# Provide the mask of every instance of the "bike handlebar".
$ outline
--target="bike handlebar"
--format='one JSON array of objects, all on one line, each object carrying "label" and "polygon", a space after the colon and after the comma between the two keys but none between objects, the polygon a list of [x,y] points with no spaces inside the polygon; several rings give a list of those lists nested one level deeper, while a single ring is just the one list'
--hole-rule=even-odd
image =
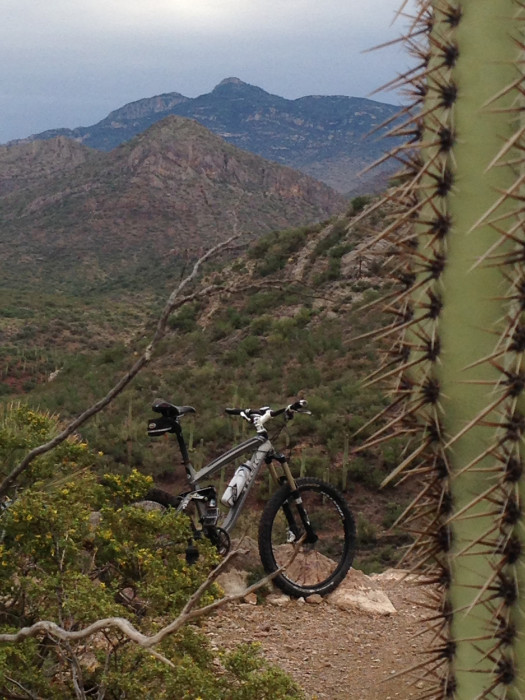
[{"label": "bike handlebar", "polygon": [[301,399],[283,408],[277,409],[272,409],[268,406],[262,407],[258,409],[252,409],[226,408],[225,412],[230,415],[238,415],[254,425],[258,432],[264,432],[264,426],[267,421],[276,416],[286,413],[287,418],[291,419],[294,413],[301,413],[310,415],[311,413],[307,408],[307,400]]}]

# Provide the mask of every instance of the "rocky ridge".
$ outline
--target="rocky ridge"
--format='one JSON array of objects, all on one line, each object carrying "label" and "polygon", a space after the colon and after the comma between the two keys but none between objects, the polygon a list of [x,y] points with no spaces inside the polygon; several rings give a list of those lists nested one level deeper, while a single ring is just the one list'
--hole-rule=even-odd
[{"label": "rocky ridge", "polygon": [[375,191],[384,187],[387,175],[392,172],[392,166],[384,166],[379,170],[360,176],[362,170],[383,156],[393,145],[392,139],[382,139],[389,128],[381,125],[391,120],[400,109],[396,106],[368,99],[342,96],[307,96],[292,100],[271,94],[256,86],[250,85],[237,78],[226,78],[210,92],[191,99],[175,92],[135,101],[115,110],[95,125],[70,129],[53,129],[28,137],[25,141],[45,140],[62,136],[99,150],[108,151],[129,140],[166,116],[177,115],[194,119],[230,143],[274,162],[291,167],[322,181],[341,192],[354,194]]},{"label": "rocky ridge", "polygon": [[172,115],[110,153],[97,151],[64,138],[0,147],[0,200],[2,204],[0,266],[7,276],[11,272],[44,276],[61,272],[65,279],[103,280],[109,275],[133,275],[136,265],[161,267],[200,252],[237,231],[256,234],[325,219],[347,207],[347,200],[325,185],[307,176],[236,148],[194,121]]}]

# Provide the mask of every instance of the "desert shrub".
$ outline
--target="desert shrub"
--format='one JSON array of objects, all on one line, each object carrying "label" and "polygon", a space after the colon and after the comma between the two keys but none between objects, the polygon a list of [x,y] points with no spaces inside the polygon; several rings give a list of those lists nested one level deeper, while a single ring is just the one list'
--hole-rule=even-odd
[{"label": "desert shrub", "polygon": [[360,513],[357,519],[357,541],[358,547],[369,547],[375,545],[377,541],[377,527],[366,517]]},{"label": "desert shrub", "polygon": [[249,357],[247,352],[239,345],[237,345],[229,351],[227,351],[223,354],[222,359],[224,364],[233,368],[238,368],[244,366],[247,362]]},{"label": "desert shrub", "polygon": [[317,243],[312,254],[312,260],[315,260],[317,257],[326,255],[331,248],[336,245],[346,236],[348,229],[348,221],[342,217],[332,225],[330,232]]},{"label": "desert shrub", "polygon": [[[20,460],[26,452],[54,437],[59,431],[59,424],[56,416],[48,412],[37,411],[22,403],[14,402],[0,407],[0,478],[7,476]],[[20,487],[27,486],[35,482],[62,476],[97,462],[98,456],[88,452],[86,443],[77,438],[72,437],[54,450],[53,455],[44,455],[33,461],[18,482]]]},{"label": "desert shrub", "polygon": [[273,320],[272,316],[265,314],[252,320],[250,324],[250,332],[256,335],[260,335],[264,334],[269,331],[272,326]]},{"label": "desert shrub", "polygon": [[395,566],[399,563],[400,553],[398,549],[392,545],[380,545],[376,543],[371,546],[368,546],[358,551],[355,561],[355,566],[364,573],[368,575],[382,572],[387,568]]},{"label": "desert shrub", "polygon": [[307,236],[311,229],[304,227],[303,228],[282,230],[273,232],[258,241],[248,252],[248,256],[256,260],[255,270],[261,276],[266,276],[274,273],[284,268],[290,256],[302,247]]},{"label": "desert shrub", "polygon": [[246,356],[252,357],[259,354],[262,348],[262,343],[260,338],[254,335],[248,335],[240,342],[239,347],[248,355]]},{"label": "desert shrub", "polygon": [[216,341],[226,337],[232,332],[233,326],[230,320],[217,318],[214,321],[209,330],[210,339],[213,341]]},{"label": "desert shrub", "polygon": [[[151,511],[134,505],[151,486],[151,479],[133,470],[127,475],[109,474],[98,480],[90,468],[99,458],[85,443],[72,440],[40,460],[31,485],[25,486],[0,514],[0,632],[11,632],[42,619],[52,620],[69,630],[79,629],[96,620],[112,616],[126,617],[145,634],[153,633],[177,615],[197,586],[201,584],[218,558],[212,545],[203,539],[198,541],[200,556],[195,566],[188,566],[184,554],[192,533],[188,518],[178,513]],[[65,698],[95,697],[160,699],[189,698],[207,700],[245,700],[249,698],[303,698],[301,691],[283,672],[262,660],[255,647],[244,646],[223,657],[221,668],[206,638],[195,628],[186,627],[160,644],[158,651],[174,663],[171,667],[110,629],[80,641],[61,641],[47,634],[16,644],[0,646],[0,697],[36,697],[54,700]],[[1,427],[0,457],[5,460],[56,433],[58,426],[57,418],[15,404],[3,412]],[[201,600],[205,604],[220,596],[220,589],[212,585]]]},{"label": "desert shrub", "polygon": [[276,377],[276,371],[274,366],[266,362],[262,361],[258,362],[254,368],[254,378],[257,383],[261,382],[269,382]]},{"label": "desert shrub", "polygon": [[[272,289],[272,290],[258,292],[250,296],[246,304],[245,310],[247,314],[259,316],[262,313],[272,313],[273,309],[281,304],[283,300],[283,293],[279,290]],[[290,297],[287,298],[290,302]]]},{"label": "desert shrub", "polygon": [[401,503],[392,502],[385,505],[385,510],[382,521],[383,526],[388,529],[392,527],[404,511],[406,506]]},{"label": "desert shrub", "polygon": [[349,486],[353,482],[358,482],[373,490],[377,490],[381,484],[385,475],[381,470],[373,457],[359,456],[353,458],[348,465],[348,482]]},{"label": "desert shrub", "polygon": [[197,326],[197,320],[199,309],[199,305],[194,303],[192,304],[187,304],[181,307],[176,314],[172,315],[169,320],[169,326],[171,329],[186,333],[196,330]]},{"label": "desert shrub", "polygon": [[327,458],[319,454],[307,454],[302,456],[302,469],[305,475],[327,480],[328,464]]},{"label": "desert shrub", "polygon": [[371,200],[371,197],[366,195],[355,196],[351,201],[351,213],[355,214],[361,212],[365,207],[365,206],[369,204]]},{"label": "desert shrub", "polygon": [[344,244],[338,245],[332,248],[329,252],[329,258],[341,258],[347,253],[354,249],[355,245],[354,243],[346,243]]},{"label": "desert shrub", "polygon": [[313,282],[314,286],[318,286],[327,282],[333,281],[339,279],[341,275],[341,263],[340,258],[334,257],[329,257],[328,264],[324,270],[316,275],[315,276]]},{"label": "desert shrub", "polygon": [[387,444],[382,447],[383,467],[388,473],[397,466],[402,460],[401,454],[405,444],[399,439],[393,439]]},{"label": "desert shrub", "polygon": [[232,694],[232,700],[286,700],[291,700],[303,698],[303,694],[295,682],[280,669],[270,665],[261,658],[258,645],[250,644],[243,644],[236,650],[226,655],[224,659],[225,668],[242,680],[243,686],[239,688],[236,694]]},{"label": "desert shrub", "polygon": [[291,369],[288,375],[286,388],[287,394],[292,396],[297,395],[300,391],[310,390],[319,385],[321,381],[321,372],[314,366],[306,364]]},{"label": "desert shrub", "polygon": [[106,349],[100,354],[99,358],[99,362],[103,364],[107,364],[120,363],[125,357],[127,353],[125,346],[120,344],[116,344]]}]

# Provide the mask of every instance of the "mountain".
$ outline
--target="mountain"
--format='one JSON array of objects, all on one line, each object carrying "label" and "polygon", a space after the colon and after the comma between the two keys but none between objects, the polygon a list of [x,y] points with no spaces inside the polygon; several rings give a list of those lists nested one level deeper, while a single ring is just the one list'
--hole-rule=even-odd
[{"label": "mountain", "polygon": [[307,176],[236,148],[194,121],[176,116],[170,116],[156,123],[144,132],[109,152],[97,151],[60,136],[53,139],[0,147],[0,275],[4,285],[18,285],[29,275],[58,288],[73,286],[82,292],[107,280],[139,284],[142,270],[149,283],[164,271],[183,264],[186,255],[192,256],[228,236],[235,230],[258,234],[275,229],[304,224],[329,217],[347,207],[347,200],[329,187]]},{"label": "mountain", "polygon": [[15,191],[36,186],[49,178],[67,174],[86,162],[97,158],[97,153],[76,142],[66,138],[61,137],[44,141],[35,141],[24,143],[12,147],[0,146],[0,198]]},{"label": "mountain", "polygon": [[[110,113],[106,118],[94,125],[72,129],[55,129],[28,137],[25,141],[45,140],[62,135],[95,149],[109,151],[147,129],[151,125],[169,115],[178,115],[194,119],[232,144],[270,160],[296,169],[326,183],[341,192],[356,194],[384,187],[385,175],[377,182],[377,174],[358,176],[360,171],[378,159],[393,145],[393,141],[380,138],[386,131],[386,127],[377,129],[384,122],[393,118],[400,109],[395,106],[367,99],[342,96],[309,96],[291,100],[271,94],[258,87],[247,84],[236,78],[228,78],[219,83],[211,92],[195,98],[189,98],[175,92],[144,99],[126,105]],[[388,173],[392,170],[384,165],[380,172]]]}]

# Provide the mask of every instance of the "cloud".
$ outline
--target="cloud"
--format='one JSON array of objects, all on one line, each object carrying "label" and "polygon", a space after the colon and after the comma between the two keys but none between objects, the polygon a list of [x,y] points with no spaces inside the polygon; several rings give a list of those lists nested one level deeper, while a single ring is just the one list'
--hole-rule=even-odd
[{"label": "cloud", "polygon": [[4,90],[0,102],[3,118],[0,142],[56,126],[75,126],[92,123],[123,103],[163,92],[178,91],[191,97],[211,90],[222,78],[233,75],[280,95],[293,98],[308,94],[342,94],[363,96],[395,76],[396,67],[408,63],[395,48],[381,53],[363,54],[363,50],[400,35],[401,26],[390,27],[399,0],[366,0],[365,4],[349,0],[83,0],[77,3],[70,0],[2,0],[3,20],[0,26],[0,76]]},{"label": "cloud", "polygon": [[365,12],[361,3],[336,0],[228,0],[131,0],[87,0],[77,3],[70,0],[48,0],[44,3],[33,0],[4,0],[4,19],[0,33],[12,45],[22,37],[39,41],[58,34],[88,37],[95,34],[111,34],[117,36],[133,30],[139,34],[168,30],[177,33],[189,32],[211,36],[229,35],[244,31],[251,34],[270,31],[291,34],[308,30],[314,33],[344,26],[349,34],[366,28],[368,33],[384,33],[394,16],[395,4],[392,0],[367,0]]}]

